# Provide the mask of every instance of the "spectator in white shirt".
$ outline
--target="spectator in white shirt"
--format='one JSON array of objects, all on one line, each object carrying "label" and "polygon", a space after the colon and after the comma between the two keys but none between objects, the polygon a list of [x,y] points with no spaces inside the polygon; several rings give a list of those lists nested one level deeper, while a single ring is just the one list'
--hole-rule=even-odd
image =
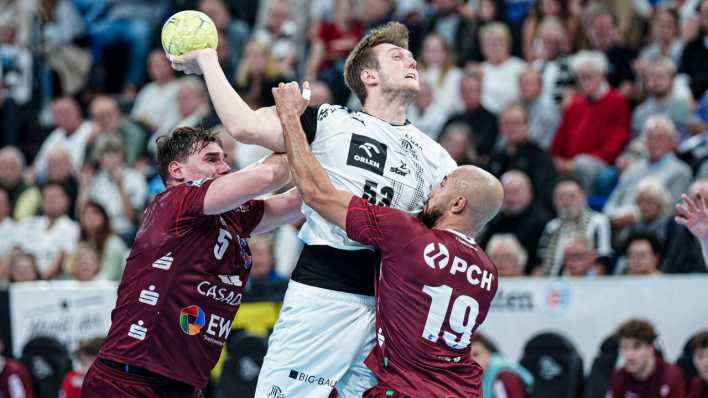
[{"label": "spectator in white shirt", "polygon": [[179,88],[179,83],[174,74],[169,62],[162,50],[154,50],[149,54],[148,65],[148,73],[152,81],[143,87],[138,93],[131,112],[132,118],[146,125],[153,131],[174,126],[180,118],[177,106],[177,95]]},{"label": "spectator in white shirt", "polygon": [[43,143],[35,159],[34,167],[37,174],[43,174],[46,170],[46,157],[50,150],[58,147],[62,147],[70,154],[75,173],[76,171],[77,175],[84,161],[85,153],[87,145],[92,141],[92,127],[90,122],[84,120],[78,104],[72,97],[63,97],[55,100],[52,104],[52,109],[54,121],[56,127]]},{"label": "spectator in white shirt", "polygon": [[512,38],[508,28],[503,23],[491,23],[484,26],[480,32],[482,52],[486,60],[482,65],[482,71],[484,75],[482,93],[482,103],[484,107],[496,115],[508,105],[519,100],[519,77],[526,68],[526,63],[520,59],[511,55]]},{"label": "spectator in white shirt", "polygon": [[49,280],[58,274],[67,253],[71,253],[75,250],[79,235],[79,225],[68,217],[69,199],[62,185],[55,183],[48,183],[42,187],[42,207],[43,215],[29,218],[21,222],[18,244],[27,252],[33,254],[36,258],[41,279]]},{"label": "spectator in white shirt", "polygon": [[124,148],[120,140],[113,138],[104,141],[101,147],[97,149],[99,167],[98,171],[87,185],[88,180],[85,176],[82,178],[79,197],[79,215],[89,198],[104,206],[108,214],[115,232],[127,242],[131,241],[137,229],[140,213],[144,207],[147,197],[147,184],[144,176],[137,171],[126,166]]}]

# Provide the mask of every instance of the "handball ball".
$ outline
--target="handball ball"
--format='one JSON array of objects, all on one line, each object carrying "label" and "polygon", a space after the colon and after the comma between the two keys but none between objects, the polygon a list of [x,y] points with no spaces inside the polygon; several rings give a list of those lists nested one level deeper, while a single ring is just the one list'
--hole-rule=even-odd
[{"label": "handball ball", "polygon": [[218,35],[216,27],[212,20],[205,14],[201,12],[193,10],[187,10],[176,13],[167,20],[163,26],[161,34],[161,40],[163,48],[168,55],[180,56],[193,50],[209,48],[216,49],[218,42]]}]

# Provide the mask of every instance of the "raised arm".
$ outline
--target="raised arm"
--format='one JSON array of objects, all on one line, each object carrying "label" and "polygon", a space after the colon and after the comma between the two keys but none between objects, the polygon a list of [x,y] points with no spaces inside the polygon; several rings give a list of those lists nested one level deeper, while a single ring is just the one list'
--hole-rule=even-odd
[{"label": "raised arm", "polygon": [[285,185],[290,180],[290,172],[286,156],[281,154],[274,154],[251,166],[242,170],[219,177],[211,184],[204,198],[204,213],[212,215],[224,213],[237,207],[249,200],[269,193]]},{"label": "raised arm", "polygon": [[278,88],[273,89],[277,112],[281,121],[284,139],[292,174],[303,200],[323,217],[330,222],[344,229],[346,225],[346,220],[349,203],[353,195],[348,192],[337,190],[322,166],[312,153],[307,142],[300,120],[300,115],[307,106],[307,101],[301,94],[297,83],[292,82],[287,84],[281,83]]},{"label": "raised arm", "polygon": [[241,143],[260,145],[273,151],[283,153],[285,149],[281,127],[275,107],[266,107],[254,110],[243,100],[229,82],[218,62],[217,52],[213,49],[204,49],[191,52],[181,57],[169,56],[173,68],[188,74],[203,74],[212,103],[222,123],[228,132]]}]

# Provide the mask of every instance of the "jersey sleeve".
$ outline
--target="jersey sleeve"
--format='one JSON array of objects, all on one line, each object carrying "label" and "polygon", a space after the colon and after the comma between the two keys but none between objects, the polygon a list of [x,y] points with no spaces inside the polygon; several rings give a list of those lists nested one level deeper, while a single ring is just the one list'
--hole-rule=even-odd
[{"label": "jersey sleeve", "polygon": [[417,219],[399,209],[371,205],[366,200],[353,195],[348,208],[346,222],[346,231],[349,238],[360,243],[374,246],[379,249],[385,249],[389,247],[403,247],[407,240],[417,235],[420,229],[425,228]]},{"label": "jersey sleeve", "polygon": [[176,221],[177,226],[185,226],[198,220],[204,215],[204,199],[209,187],[213,183],[214,179],[199,179],[201,180],[188,181],[175,187],[175,193],[171,196],[175,209]]},{"label": "jersey sleeve", "polygon": [[238,231],[240,236],[246,238],[250,237],[251,233],[261,221],[263,217],[265,206],[265,202],[262,200],[250,200],[237,208],[222,215],[225,221],[234,227]]},{"label": "jersey sleeve", "polygon": [[310,106],[312,107],[307,107],[303,113],[300,117],[301,124],[306,135],[308,143],[312,143],[315,139],[319,112],[320,112],[321,106]]}]

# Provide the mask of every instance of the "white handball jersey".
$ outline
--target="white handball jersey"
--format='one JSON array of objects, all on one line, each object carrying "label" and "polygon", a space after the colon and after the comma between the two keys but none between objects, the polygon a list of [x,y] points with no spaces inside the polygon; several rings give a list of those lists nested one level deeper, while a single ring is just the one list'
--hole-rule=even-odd
[{"label": "white handball jersey", "polygon": [[[325,104],[311,109],[301,118],[314,154],[326,170],[336,188],[350,192],[367,200],[373,204],[397,208],[414,214],[421,211],[433,187],[457,166],[445,149],[411,124],[394,125],[363,112],[356,112],[342,106]],[[343,250],[360,250],[367,247],[348,239],[344,230],[328,222],[307,205],[303,205],[303,213],[307,219],[298,236],[308,245],[324,245]],[[316,115],[316,124],[305,119]]]}]

